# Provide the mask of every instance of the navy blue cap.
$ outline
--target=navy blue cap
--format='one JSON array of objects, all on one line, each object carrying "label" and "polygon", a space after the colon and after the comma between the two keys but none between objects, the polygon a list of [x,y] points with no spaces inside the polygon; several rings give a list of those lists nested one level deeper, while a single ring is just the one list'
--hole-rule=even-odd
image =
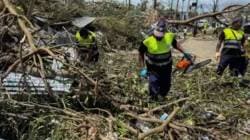
[{"label": "navy blue cap", "polygon": [[164,28],[166,27],[166,22],[163,18],[162,20],[159,20],[157,24],[157,27]]}]

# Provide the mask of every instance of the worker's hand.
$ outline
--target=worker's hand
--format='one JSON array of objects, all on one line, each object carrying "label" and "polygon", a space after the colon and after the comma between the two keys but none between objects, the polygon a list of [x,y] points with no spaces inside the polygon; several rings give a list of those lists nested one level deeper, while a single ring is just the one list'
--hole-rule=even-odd
[{"label": "worker's hand", "polygon": [[184,52],[183,54],[186,59],[191,60],[192,60],[192,55],[188,53],[186,53]]},{"label": "worker's hand", "polygon": [[219,60],[221,55],[220,52],[216,52],[215,57],[218,62]]},{"label": "worker's hand", "polygon": [[142,68],[139,75],[141,76],[139,77],[146,78],[148,74],[147,68]]}]

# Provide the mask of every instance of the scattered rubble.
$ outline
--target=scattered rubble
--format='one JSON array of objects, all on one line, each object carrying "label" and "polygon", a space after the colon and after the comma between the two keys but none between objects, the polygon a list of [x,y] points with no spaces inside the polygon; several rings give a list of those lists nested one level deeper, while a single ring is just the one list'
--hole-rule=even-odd
[{"label": "scattered rubble", "polygon": [[[137,9],[131,10],[121,4],[106,2],[87,3],[53,0],[35,1],[30,18],[25,17],[26,10],[31,8],[27,3],[31,1],[0,0],[0,49],[1,90],[0,99],[0,137],[7,139],[99,139],[105,140],[128,139],[198,139],[202,140],[219,139],[240,139],[249,138],[249,86],[240,86],[240,79],[227,76],[217,77],[212,66],[197,70],[189,74],[174,74],[173,79],[173,86],[165,103],[149,103],[147,99],[147,84],[146,79],[141,79],[138,75],[137,53],[130,51],[136,49],[143,37],[140,32],[148,28],[141,25],[143,20],[149,22],[156,17],[148,17]],[[101,49],[101,60],[94,65],[78,62],[76,54],[76,48],[74,42],[74,33],[78,28],[71,25],[71,21],[77,17],[82,17],[85,15],[97,17],[92,26],[96,27],[99,32],[98,44]],[[188,21],[170,21],[170,24],[184,24]],[[61,94],[55,92],[59,82]],[[17,79],[11,84],[13,73]],[[40,88],[43,92],[39,94],[36,90]],[[161,119],[163,113],[168,115]],[[245,78],[250,78],[249,72]],[[13,86],[16,91],[11,91]],[[39,76],[39,80],[34,78]],[[62,91],[62,86],[66,89]]]}]

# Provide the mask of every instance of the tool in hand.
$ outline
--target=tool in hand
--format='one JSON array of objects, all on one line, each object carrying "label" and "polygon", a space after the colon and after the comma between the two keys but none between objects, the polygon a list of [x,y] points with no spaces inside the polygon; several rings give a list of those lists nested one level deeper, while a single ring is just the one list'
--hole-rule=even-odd
[{"label": "tool in hand", "polygon": [[209,59],[205,60],[198,63],[195,63],[196,57],[194,56],[188,57],[188,58],[184,56],[181,58],[182,59],[178,61],[176,65],[176,69],[172,72],[175,73],[177,71],[183,71],[183,73],[189,73],[196,69],[198,69],[210,63],[213,60]]}]

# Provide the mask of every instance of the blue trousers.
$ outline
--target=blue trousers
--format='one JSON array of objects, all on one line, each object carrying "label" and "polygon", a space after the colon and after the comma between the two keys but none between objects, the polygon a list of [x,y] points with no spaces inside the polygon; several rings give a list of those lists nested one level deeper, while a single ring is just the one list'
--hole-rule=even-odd
[{"label": "blue trousers", "polygon": [[218,75],[222,75],[224,71],[227,67],[228,66],[229,66],[230,74],[233,76],[244,75],[246,71],[246,63],[247,61],[245,57],[237,56],[239,57],[235,56],[227,55],[223,55],[221,58],[221,59],[217,68],[217,73]]},{"label": "blue trousers", "polygon": [[160,67],[157,69],[153,70],[149,70],[149,92],[150,96],[155,96],[160,95],[164,97],[165,96],[166,96],[169,91],[171,87],[171,79],[172,67],[172,63],[171,63],[166,66],[162,67]]}]

